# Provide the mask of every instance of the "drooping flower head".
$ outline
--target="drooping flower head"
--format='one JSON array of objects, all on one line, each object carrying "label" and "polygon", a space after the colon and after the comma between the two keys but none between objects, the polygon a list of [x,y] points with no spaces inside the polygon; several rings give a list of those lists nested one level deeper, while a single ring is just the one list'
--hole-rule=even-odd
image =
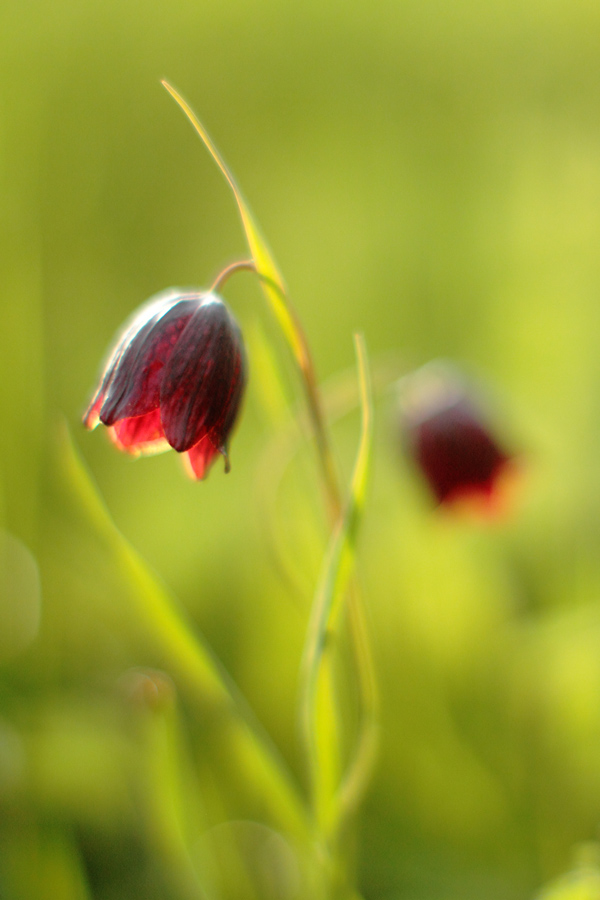
[{"label": "drooping flower head", "polygon": [[401,383],[401,413],[403,433],[410,453],[423,474],[436,500],[441,504],[451,504],[459,500],[473,498],[490,505],[498,479],[505,469],[511,458],[492,435],[481,407],[467,382],[453,366],[441,361],[435,361],[404,378]]},{"label": "drooping flower head", "polygon": [[232,315],[220,297],[216,294],[170,289],[155,296],[137,311],[118,336],[110,353],[97,390],[83,419],[85,425],[90,429],[101,423],[107,426],[111,438],[118,448],[133,455],[160,453],[171,447],[183,454],[187,469],[193,478],[203,479],[218,453],[225,457],[225,470],[229,471],[228,440],[240,408],[246,382],[245,355],[241,333]]}]

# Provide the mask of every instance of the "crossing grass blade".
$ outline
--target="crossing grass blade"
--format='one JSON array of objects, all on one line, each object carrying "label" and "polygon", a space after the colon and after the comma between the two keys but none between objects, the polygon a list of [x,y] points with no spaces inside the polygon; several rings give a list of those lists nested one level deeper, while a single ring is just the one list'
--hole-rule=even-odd
[{"label": "crossing grass blade", "polygon": [[303,665],[303,727],[307,751],[314,813],[322,836],[339,832],[341,807],[338,801],[339,725],[336,721],[337,711],[332,700],[331,650],[335,641],[355,561],[356,541],[361,515],[364,506],[372,443],[372,397],[366,351],[362,337],[355,336],[361,400],[361,434],[346,507],[334,529],[313,604],[306,643]]}]

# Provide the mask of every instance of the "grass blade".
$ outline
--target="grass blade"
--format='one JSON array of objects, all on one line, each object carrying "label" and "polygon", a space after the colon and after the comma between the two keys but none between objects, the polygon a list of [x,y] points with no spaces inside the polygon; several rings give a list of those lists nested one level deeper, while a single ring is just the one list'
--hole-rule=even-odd
[{"label": "grass blade", "polygon": [[333,775],[338,766],[339,748],[335,743],[338,729],[334,721],[335,705],[331,695],[333,687],[329,652],[334,642],[354,565],[357,532],[365,499],[372,440],[372,402],[370,381],[364,342],[360,336],[355,337],[358,364],[361,400],[361,435],[346,507],[334,530],[315,597],[307,637],[303,667],[304,674],[303,723],[308,755],[313,802],[318,825],[322,835],[339,830],[339,805],[334,801],[338,786],[332,787]]},{"label": "grass blade", "polygon": [[137,619],[140,629],[145,631],[174,680],[193,697],[203,713],[220,713],[215,718],[223,721],[232,737],[229,743],[232,754],[237,755],[237,767],[248,771],[248,776],[254,778],[280,825],[298,840],[305,841],[309,833],[307,813],[296,785],[277,751],[254,717],[239,691],[203,639],[191,630],[172,598],[159,579],[116,527],[93,481],[77,451],[65,424],[61,438],[61,459],[69,482],[74,489],[90,520],[112,553],[126,581],[132,587],[132,596],[137,605]]},{"label": "grass blade", "polygon": [[162,84],[183,111],[226,179],[235,197],[248,244],[258,273],[263,276],[261,285],[300,370],[317,445],[323,478],[330,510],[334,519],[339,514],[340,502],[336,473],[325,428],[314,367],[308,344],[298,317],[288,299],[284,281],[266,241],[232,173],[204,127],[187,102],[168,81],[163,80]]},{"label": "grass blade", "polygon": [[267,284],[263,286],[275,314],[297,358],[301,357],[303,352],[298,336],[294,317],[282,297],[286,292],[284,281],[265,239],[235,179],[220,153],[204,127],[189,105],[168,81],[163,80],[162,84],[184,112],[226,179],[235,197],[250,250],[258,271],[274,282],[279,288],[279,292]]}]

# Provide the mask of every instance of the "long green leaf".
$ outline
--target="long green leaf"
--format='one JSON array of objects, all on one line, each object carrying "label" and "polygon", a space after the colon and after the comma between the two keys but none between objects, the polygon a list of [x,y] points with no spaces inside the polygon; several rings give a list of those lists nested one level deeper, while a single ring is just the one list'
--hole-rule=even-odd
[{"label": "long green leaf", "polygon": [[65,424],[61,437],[61,459],[67,476],[90,520],[113,554],[124,577],[131,587],[140,628],[145,631],[177,681],[189,691],[204,712],[219,711],[231,725],[235,738],[231,745],[238,758],[238,767],[253,772],[273,813],[278,817],[281,824],[299,839],[305,840],[309,833],[307,813],[296,786],[279,754],[259,725],[238,690],[202,638],[192,631],[164,586],[115,525],[92,479],[74,445],[69,432]]},{"label": "long green leaf", "polygon": [[185,114],[200,137],[229,184],[235,197],[251,253],[258,271],[274,282],[280,288],[279,292],[263,281],[263,287],[279,322],[298,360],[303,357],[304,351],[297,332],[297,325],[291,312],[282,297],[286,291],[284,281],[266,241],[240,189],[229,168],[204,127],[189,105],[168,81],[163,80],[162,84],[175,100]]}]

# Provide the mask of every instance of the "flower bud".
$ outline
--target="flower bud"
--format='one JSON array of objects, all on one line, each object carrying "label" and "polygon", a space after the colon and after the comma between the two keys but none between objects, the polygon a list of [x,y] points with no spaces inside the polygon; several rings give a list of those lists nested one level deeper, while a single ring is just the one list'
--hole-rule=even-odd
[{"label": "flower bud", "polygon": [[203,479],[219,452],[225,459],[225,470],[229,472],[228,439],[240,409],[246,382],[245,354],[240,330],[224,302],[215,294],[171,289],[155,296],[137,312],[119,335],[110,354],[98,388],[83,419],[85,426],[92,429],[100,422],[108,427],[110,437],[118,448],[134,456],[163,452],[171,447],[183,454],[187,469],[193,478]]},{"label": "flower bud", "polygon": [[434,361],[401,380],[401,409],[402,427],[408,450],[424,476],[438,504],[451,504],[461,499],[474,498],[490,504],[498,479],[511,459],[492,434],[474,393],[458,372],[446,362]]}]

